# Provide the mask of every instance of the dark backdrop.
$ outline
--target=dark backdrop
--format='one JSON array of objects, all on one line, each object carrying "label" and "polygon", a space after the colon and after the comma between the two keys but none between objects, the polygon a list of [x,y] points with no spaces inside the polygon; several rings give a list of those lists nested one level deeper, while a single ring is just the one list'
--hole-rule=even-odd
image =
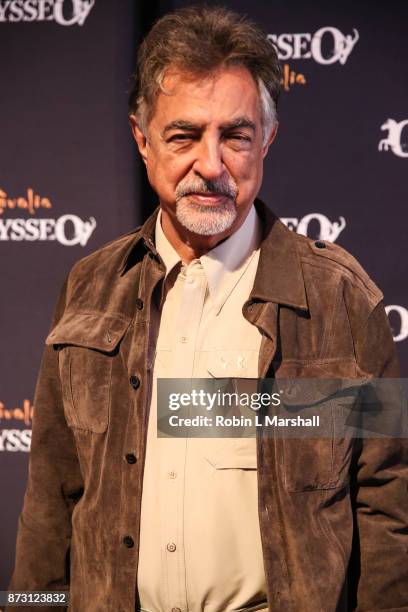
[{"label": "dark backdrop", "polygon": [[[44,12],[44,3],[31,1],[29,10],[22,1],[0,2],[0,74],[2,86],[0,125],[0,232],[1,282],[0,479],[2,495],[0,514],[0,589],[6,589],[13,563],[16,524],[25,488],[34,389],[42,348],[57,293],[72,263],[143,221],[155,205],[155,198],[148,186],[127,125],[127,90],[137,45],[156,17],[175,7],[191,4],[185,2],[81,1],[49,2]],[[408,6],[405,1],[359,2],[303,2],[292,0],[238,0],[222,3],[259,21],[277,45],[286,76],[279,108],[279,134],[267,158],[261,196],[293,230],[337,242],[356,256],[382,290],[405,376],[408,369],[407,226],[408,117],[406,68],[408,45]]]}]

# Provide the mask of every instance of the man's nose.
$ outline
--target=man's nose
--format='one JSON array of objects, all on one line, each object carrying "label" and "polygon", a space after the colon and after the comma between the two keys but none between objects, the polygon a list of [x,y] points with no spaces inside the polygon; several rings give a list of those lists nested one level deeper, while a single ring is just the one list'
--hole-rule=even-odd
[{"label": "man's nose", "polygon": [[196,159],[193,165],[193,170],[202,177],[207,180],[213,180],[220,177],[223,173],[225,169],[222,156],[222,150],[220,142],[215,139],[203,139],[199,144],[196,150]]}]

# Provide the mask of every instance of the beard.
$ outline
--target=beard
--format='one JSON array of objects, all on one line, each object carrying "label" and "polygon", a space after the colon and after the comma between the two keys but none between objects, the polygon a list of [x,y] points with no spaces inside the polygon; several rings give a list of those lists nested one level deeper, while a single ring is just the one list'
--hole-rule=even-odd
[{"label": "beard", "polygon": [[[222,178],[211,181],[206,181],[198,177],[182,180],[176,188],[176,218],[182,226],[191,232],[196,234],[209,236],[222,233],[229,229],[233,224],[237,216],[237,210],[235,202],[238,192],[238,188],[234,180],[230,177]],[[192,194],[214,194],[226,197],[222,202],[213,205],[209,204],[202,204],[188,197]]]}]

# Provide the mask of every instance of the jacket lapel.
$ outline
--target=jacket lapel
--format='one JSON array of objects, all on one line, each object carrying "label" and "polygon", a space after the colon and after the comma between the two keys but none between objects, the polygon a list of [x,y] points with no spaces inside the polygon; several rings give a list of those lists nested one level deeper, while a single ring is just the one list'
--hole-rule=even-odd
[{"label": "jacket lapel", "polygon": [[253,287],[248,300],[243,307],[243,314],[245,318],[259,329],[263,337],[261,345],[258,368],[258,376],[264,379],[276,353],[279,341],[278,333],[279,311],[279,306],[284,305],[304,311],[308,310],[307,300],[301,263],[296,244],[296,237],[261,200],[256,200],[255,205],[262,224],[263,232],[258,266]]}]

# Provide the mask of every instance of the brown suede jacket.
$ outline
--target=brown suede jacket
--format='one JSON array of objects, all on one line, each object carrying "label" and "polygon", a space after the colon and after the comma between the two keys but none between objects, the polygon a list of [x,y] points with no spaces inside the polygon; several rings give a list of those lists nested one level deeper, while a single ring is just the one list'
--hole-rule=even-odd
[{"label": "brown suede jacket", "polygon": [[[134,612],[137,607],[137,576],[140,511],[148,414],[148,390],[151,373],[147,360],[150,304],[154,290],[159,291],[166,270],[153,244],[156,211],[141,228],[108,244],[75,265],[61,293],[51,332],[48,336],[37,387],[28,484],[18,530],[15,568],[9,590],[70,589],[70,612]],[[270,612],[408,611],[408,517],[406,441],[399,439],[277,439],[260,435],[257,439],[259,517]],[[258,377],[346,378],[399,377],[394,345],[380,292],[354,258],[336,244],[317,242],[289,231],[258,199],[256,205],[264,230],[260,259],[252,292],[243,306],[244,317],[259,329],[262,337]]]}]

